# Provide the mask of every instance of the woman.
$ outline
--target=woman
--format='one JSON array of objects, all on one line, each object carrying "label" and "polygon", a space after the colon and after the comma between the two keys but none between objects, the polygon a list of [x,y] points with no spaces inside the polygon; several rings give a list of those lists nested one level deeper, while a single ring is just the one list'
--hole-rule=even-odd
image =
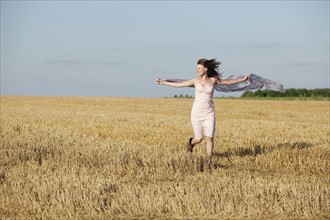
[{"label": "woman", "polygon": [[230,85],[242,82],[247,80],[249,78],[246,76],[239,79],[234,79],[222,80],[221,75],[218,71],[218,68],[221,63],[215,59],[208,60],[203,58],[198,61],[196,70],[198,77],[194,78],[190,80],[179,82],[171,82],[164,80],[157,79],[157,83],[160,85],[164,85],[176,87],[195,87],[195,100],[192,108],[191,115],[191,121],[194,133],[194,137],[189,139],[187,146],[187,151],[192,153],[194,145],[200,143],[204,139],[206,140],[206,144],[207,156],[211,158],[214,144],[215,120],[215,115],[213,99],[214,88],[218,84],[226,85]]}]

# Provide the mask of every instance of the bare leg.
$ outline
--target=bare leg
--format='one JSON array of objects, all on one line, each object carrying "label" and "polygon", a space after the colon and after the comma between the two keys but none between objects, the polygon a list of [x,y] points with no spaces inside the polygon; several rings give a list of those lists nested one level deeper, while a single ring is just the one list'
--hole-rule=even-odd
[{"label": "bare leg", "polygon": [[193,152],[193,149],[194,145],[200,143],[202,141],[202,137],[201,139],[190,138],[188,143],[187,146],[187,152],[191,152],[189,153]]},{"label": "bare leg", "polygon": [[191,141],[192,146],[193,145],[198,144],[203,140],[203,138],[199,139],[193,138]]},{"label": "bare leg", "polygon": [[213,137],[205,137],[206,143],[207,156],[210,157],[212,156],[214,144]]}]

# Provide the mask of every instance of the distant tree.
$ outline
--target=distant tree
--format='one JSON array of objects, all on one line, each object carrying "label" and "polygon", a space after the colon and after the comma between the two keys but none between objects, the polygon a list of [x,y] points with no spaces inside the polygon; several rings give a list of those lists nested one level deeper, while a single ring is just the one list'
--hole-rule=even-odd
[{"label": "distant tree", "polygon": [[266,90],[266,94],[268,94],[265,96],[270,97],[279,97],[283,94],[277,91],[270,90]]},{"label": "distant tree", "polygon": [[249,91],[245,91],[241,96],[242,98],[249,97],[303,97],[301,98],[310,97],[330,97],[330,88],[318,89],[309,89],[303,88],[299,89],[293,88],[287,88],[284,93],[281,93],[277,91],[267,90],[258,90],[254,92]]},{"label": "distant tree", "polygon": [[254,95],[258,97],[266,97],[267,95],[265,91],[263,90],[256,90],[258,91],[254,92]]},{"label": "distant tree", "polygon": [[190,96],[187,94],[185,95],[182,94],[178,95],[174,95],[173,98],[192,98],[194,97]]},{"label": "distant tree", "polygon": [[288,88],[290,89],[286,89],[285,94],[286,97],[298,97],[299,95],[298,90],[293,88]]},{"label": "distant tree", "polygon": [[243,97],[255,97],[254,93],[251,91],[246,91],[240,96]]}]

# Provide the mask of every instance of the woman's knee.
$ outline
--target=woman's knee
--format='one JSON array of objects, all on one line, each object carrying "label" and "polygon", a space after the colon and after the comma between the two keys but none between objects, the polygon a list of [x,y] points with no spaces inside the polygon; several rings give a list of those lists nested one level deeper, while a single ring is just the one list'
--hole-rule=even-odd
[{"label": "woman's knee", "polygon": [[210,137],[206,136],[205,139],[207,142],[213,142],[213,137]]}]

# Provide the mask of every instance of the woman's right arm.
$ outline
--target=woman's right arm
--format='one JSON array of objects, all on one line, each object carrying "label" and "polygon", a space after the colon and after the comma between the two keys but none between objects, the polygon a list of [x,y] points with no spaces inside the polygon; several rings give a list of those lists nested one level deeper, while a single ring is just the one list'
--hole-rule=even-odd
[{"label": "woman's right arm", "polygon": [[179,82],[181,83],[177,82],[168,82],[164,80],[157,79],[157,83],[160,85],[165,85],[175,87],[187,87],[194,86],[195,80],[196,79],[187,80],[189,81]]}]

